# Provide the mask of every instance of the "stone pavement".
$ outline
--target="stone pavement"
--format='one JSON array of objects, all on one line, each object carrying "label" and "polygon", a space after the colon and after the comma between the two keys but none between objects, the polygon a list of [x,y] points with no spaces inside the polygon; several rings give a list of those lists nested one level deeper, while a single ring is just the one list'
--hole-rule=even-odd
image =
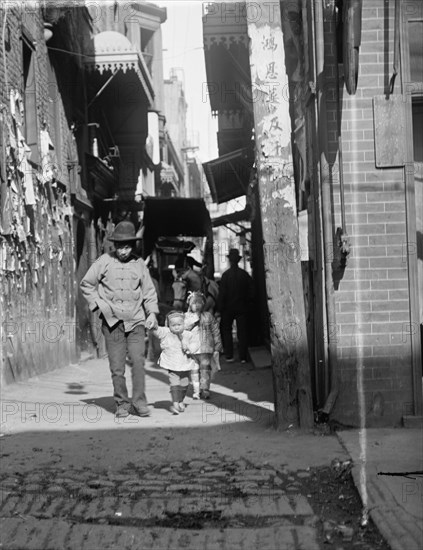
[{"label": "stone pavement", "polygon": [[386,539],[393,550],[415,550],[423,548],[423,437],[421,429],[378,429],[345,431],[338,433],[339,437],[353,460],[353,479],[362,499],[369,511],[370,515],[382,536]]},{"label": "stone pavement", "polygon": [[3,388],[1,408],[1,459],[0,546],[9,549],[95,549],[99,548],[188,549],[319,549],[317,525],[323,519],[317,517],[302,486],[313,468],[328,466],[334,461],[348,461],[349,453],[357,459],[347,440],[355,432],[342,432],[343,447],[336,436],[321,436],[289,429],[281,433],[273,430],[272,379],[270,369],[251,370],[251,366],[225,365],[214,381],[211,402],[187,400],[187,411],[176,417],[169,413],[169,396],[166,374],[152,364],[148,366],[147,393],[152,411],[152,417],[115,419],[107,361],[98,359],[61,369]]},{"label": "stone pavement", "polygon": [[[187,400],[187,411],[176,417],[169,413],[169,392],[165,373],[150,363],[147,369],[147,393],[152,411],[151,417],[115,419],[107,361],[102,359],[71,366],[4,388],[1,419],[2,451],[0,520],[2,548],[78,549],[117,548],[172,549],[180,548],[197,549],[318,549],[315,526],[317,519],[306,498],[299,493],[300,482],[310,476],[308,467],[328,464],[328,456],[345,460],[346,456],[335,437],[323,438],[313,452],[298,457],[298,433],[277,434],[272,427],[271,370],[253,371],[250,366],[227,365],[214,382],[210,402]],[[317,438],[311,434],[303,434],[309,448]]]},{"label": "stone pavement", "polygon": [[88,467],[83,470],[65,469],[34,470],[23,475],[10,475],[2,479],[3,498],[0,507],[3,548],[13,549],[32,548],[54,549],[63,548],[93,549],[102,548],[142,548],[156,550],[181,548],[236,549],[261,548],[271,550],[277,548],[313,550],[318,548],[315,527],[317,519],[305,498],[297,493],[299,487],[294,483],[310,473],[299,472],[294,476],[268,468],[255,468],[245,460],[223,460],[216,457],[211,459],[173,462],[165,466],[143,468],[127,466],[118,473],[98,471]]}]

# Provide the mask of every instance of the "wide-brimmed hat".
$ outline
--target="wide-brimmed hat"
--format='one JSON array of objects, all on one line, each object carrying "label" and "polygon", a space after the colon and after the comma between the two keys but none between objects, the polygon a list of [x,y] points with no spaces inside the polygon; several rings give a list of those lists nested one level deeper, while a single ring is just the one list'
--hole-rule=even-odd
[{"label": "wide-brimmed hat", "polygon": [[227,256],[229,260],[232,260],[239,261],[242,257],[239,253],[238,249],[233,248],[231,249],[230,249]]},{"label": "wide-brimmed hat", "polygon": [[108,240],[115,242],[120,242],[135,241],[141,239],[135,233],[135,227],[133,223],[128,221],[123,221],[118,223],[115,228],[111,236],[108,237]]}]

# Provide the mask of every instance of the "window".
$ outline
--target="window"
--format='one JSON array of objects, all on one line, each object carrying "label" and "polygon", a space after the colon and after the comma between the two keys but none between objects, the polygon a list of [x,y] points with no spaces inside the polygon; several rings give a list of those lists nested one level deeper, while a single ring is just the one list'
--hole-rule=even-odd
[{"label": "window", "polygon": [[153,38],[154,34],[154,31],[144,28],[140,27],[140,41],[141,51],[149,71],[152,72],[152,63],[154,52],[154,42]]},{"label": "window", "polygon": [[410,66],[410,74],[412,82],[418,82],[423,83],[423,21],[410,21],[408,30],[409,34],[409,44]]},{"label": "window", "polygon": [[36,93],[36,72],[35,68],[36,56],[33,43],[24,33],[22,36],[22,79],[24,110],[24,134],[27,145],[31,148],[31,152],[30,160],[39,164],[38,137],[37,110]]},{"label": "window", "polygon": [[413,100],[412,108],[413,128],[414,161],[416,163],[423,164],[423,97],[419,100]]}]

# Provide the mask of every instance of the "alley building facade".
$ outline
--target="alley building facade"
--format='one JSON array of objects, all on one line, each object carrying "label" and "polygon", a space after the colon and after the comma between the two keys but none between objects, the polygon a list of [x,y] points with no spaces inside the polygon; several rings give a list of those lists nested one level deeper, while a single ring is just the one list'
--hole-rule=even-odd
[{"label": "alley building facade", "polygon": [[[74,229],[75,217],[71,199],[79,184],[77,143],[72,125],[72,110],[83,104],[80,61],[62,62],[62,75],[67,72],[66,81],[58,79],[56,62],[48,55],[46,41],[50,35],[41,9],[25,10],[19,4],[1,6],[2,39],[0,46],[2,63],[1,110],[1,204],[0,227],[1,262],[0,271],[2,336],[1,340],[2,380],[8,383],[55,367],[60,362],[65,365],[76,359],[75,286]],[[89,21],[79,9],[69,14],[68,27],[79,28],[81,35],[89,30]],[[80,42],[67,36],[67,45],[77,53],[81,53]]]},{"label": "alley building facade", "polygon": [[[248,198],[249,210],[235,214],[226,223],[247,217],[252,227],[252,264],[265,286],[263,309],[267,303],[270,313],[269,341],[272,350],[276,394],[280,392],[281,423],[301,414],[301,394],[310,385],[315,413],[346,426],[397,425],[421,420],[422,394],[421,330],[422,322],[422,160],[423,2],[341,0],[334,2],[297,0],[265,3],[209,3],[203,17],[205,54],[210,102],[219,117],[219,158],[204,165],[208,181],[217,202],[225,201],[228,190]],[[289,284],[293,262],[301,263],[302,285],[296,294]],[[309,383],[299,376],[304,344],[307,348]],[[291,329],[297,326],[299,335],[307,334],[306,343],[299,346]],[[296,215],[297,223],[288,228],[286,205]],[[255,146],[254,164],[248,160],[248,136]],[[301,308],[305,310],[305,322],[301,322]]]},{"label": "alley building facade", "polygon": [[[0,284],[1,288],[1,381],[8,383],[78,361],[82,354],[103,353],[99,319],[88,310],[79,290],[79,283],[88,268],[101,253],[111,250],[107,235],[120,220],[129,219],[141,228],[145,196],[159,195],[167,182],[163,172],[166,150],[173,147],[165,126],[161,26],[166,19],[166,10],[150,3],[133,3],[129,14],[126,5],[77,2],[72,4],[48,1],[41,3],[12,2],[1,4],[1,132]],[[181,171],[180,182],[182,192],[184,175]]]}]

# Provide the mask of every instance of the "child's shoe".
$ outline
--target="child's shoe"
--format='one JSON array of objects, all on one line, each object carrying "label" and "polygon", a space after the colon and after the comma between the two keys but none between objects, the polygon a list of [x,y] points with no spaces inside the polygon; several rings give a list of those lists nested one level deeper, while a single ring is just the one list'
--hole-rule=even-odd
[{"label": "child's shoe", "polygon": [[179,404],[177,403],[173,403],[170,407],[170,413],[171,411],[173,415],[179,415],[180,410],[179,409]]},{"label": "child's shoe", "polygon": [[193,393],[193,396],[192,396],[194,400],[199,400],[200,398],[200,394],[196,392],[197,393]]}]

